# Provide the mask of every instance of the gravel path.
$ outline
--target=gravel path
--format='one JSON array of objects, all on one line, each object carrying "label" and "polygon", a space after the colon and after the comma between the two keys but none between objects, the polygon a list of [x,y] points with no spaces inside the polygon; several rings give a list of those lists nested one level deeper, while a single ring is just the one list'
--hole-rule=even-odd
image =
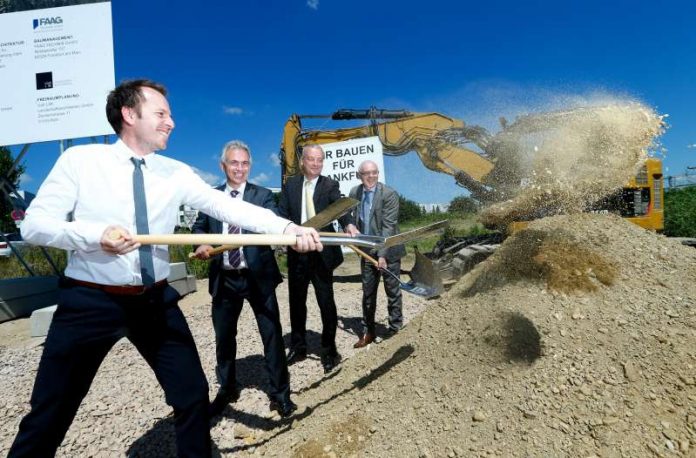
[{"label": "gravel path", "polygon": [[[150,370],[129,342],[122,340],[112,350],[105,360],[58,453],[62,457],[91,456],[141,456],[146,457],[173,456],[175,452],[173,424],[170,415],[171,409],[165,404],[163,394]],[[238,331],[238,377],[243,388],[240,400],[227,409],[211,430],[217,454],[227,456],[244,449],[263,432],[284,425],[277,416],[269,412],[266,392],[268,388],[262,356],[262,346],[252,311],[247,305],[243,310]],[[0,455],[6,455],[22,416],[28,411],[28,402],[42,348],[42,338],[29,338],[29,319],[24,319],[0,324],[0,383],[4,387],[0,395]],[[347,254],[347,260],[337,271],[335,290],[339,319],[337,339],[338,349],[347,362],[357,352],[352,347],[360,328],[361,298],[358,263],[354,256]],[[217,390],[214,372],[215,363],[213,330],[210,318],[210,297],[207,292],[207,281],[198,281],[197,292],[186,296],[180,303],[195,337],[204,368],[211,385],[211,398]],[[310,291],[308,329],[309,359],[290,367],[291,387],[302,412],[307,407],[299,395],[321,384],[323,376],[318,354],[321,323],[315,299]],[[407,322],[426,307],[425,301],[413,295],[404,294],[404,315]],[[290,327],[287,300],[287,283],[282,283],[277,291],[281,308],[283,329],[287,341]],[[386,331],[386,297],[380,288],[377,316],[383,325],[377,331]],[[404,267],[411,267],[406,260]]]}]

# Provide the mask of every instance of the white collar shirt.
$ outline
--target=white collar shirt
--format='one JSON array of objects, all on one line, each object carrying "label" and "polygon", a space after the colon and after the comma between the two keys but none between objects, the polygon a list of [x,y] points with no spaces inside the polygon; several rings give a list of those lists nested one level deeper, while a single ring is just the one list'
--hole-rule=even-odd
[{"label": "white collar shirt", "polygon": [[[142,285],[138,249],[124,255],[113,255],[101,250],[100,239],[109,225],[119,225],[136,234],[132,179],[134,166],[130,159],[136,155],[125,143],[120,140],[111,145],[92,144],[69,148],[61,155],[28,208],[21,229],[23,239],[32,244],[59,248],[71,251],[65,273],[67,277],[108,285]],[[152,153],[144,157],[143,172],[148,211],[149,233],[154,234],[171,234],[177,224],[180,205],[186,204],[219,220],[233,223],[256,233],[282,233],[290,222],[277,216],[271,211],[229,196],[205,183],[189,166],[160,154]],[[153,245],[153,254],[156,282],[165,279],[169,276],[169,254],[167,245]]]},{"label": "white collar shirt", "polygon": [[[226,270],[233,269],[229,262],[229,251],[225,251],[223,254],[223,268]],[[244,254],[244,250],[240,248],[240,260],[239,269],[246,268],[248,267]],[[246,182],[245,182],[236,190],[240,193],[233,199],[239,199],[243,200],[244,193],[246,188]],[[230,226],[228,223],[223,221],[222,224],[222,233],[227,235]],[[232,198],[230,194],[234,189],[227,184],[226,183],[225,189],[225,193]]]}]

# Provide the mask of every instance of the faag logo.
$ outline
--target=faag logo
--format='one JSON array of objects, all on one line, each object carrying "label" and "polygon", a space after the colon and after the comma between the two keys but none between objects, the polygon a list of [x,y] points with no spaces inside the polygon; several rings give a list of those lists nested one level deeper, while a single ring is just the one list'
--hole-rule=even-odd
[{"label": "faag logo", "polygon": [[57,16],[55,17],[49,17],[43,18],[33,19],[33,29],[37,29],[39,27],[49,26],[62,25],[63,21],[61,16]]}]

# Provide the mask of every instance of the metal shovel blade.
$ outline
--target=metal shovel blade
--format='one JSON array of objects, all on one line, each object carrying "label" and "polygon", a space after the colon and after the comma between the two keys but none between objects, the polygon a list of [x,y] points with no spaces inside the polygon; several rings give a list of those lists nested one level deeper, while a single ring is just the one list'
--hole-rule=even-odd
[{"label": "metal shovel blade", "polygon": [[[422,265],[419,267],[418,255],[421,253],[416,252],[416,264],[412,270],[411,276],[412,280],[409,282],[402,281],[398,275],[387,269],[379,269],[399,282],[400,289],[404,291],[421,297],[428,298],[434,297],[440,295],[444,288],[438,274],[431,275],[430,277],[421,274],[420,279],[418,275],[414,278],[413,273],[414,269],[420,272],[427,271],[428,265]],[[378,265],[378,261],[354,245],[349,245],[349,247],[366,260],[376,266]],[[429,265],[430,272],[435,272],[433,265],[424,255],[420,255]],[[436,282],[432,285],[426,282],[420,281],[429,278],[433,278]],[[440,283],[437,283],[438,278]]]},{"label": "metal shovel blade", "polygon": [[409,274],[414,285],[420,285],[427,288],[428,296],[426,297],[433,297],[441,295],[444,291],[444,287],[443,282],[438,270],[434,266],[431,260],[419,252],[416,247],[415,252],[416,260],[414,265]]}]

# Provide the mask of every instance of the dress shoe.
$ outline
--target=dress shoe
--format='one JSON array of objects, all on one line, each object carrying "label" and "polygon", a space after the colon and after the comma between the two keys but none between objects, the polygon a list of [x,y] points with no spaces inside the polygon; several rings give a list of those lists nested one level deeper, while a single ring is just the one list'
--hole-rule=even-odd
[{"label": "dress shoe", "polygon": [[353,346],[353,348],[362,348],[368,345],[373,342],[375,338],[373,334],[367,333],[365,333]]},{"label": "dress shoe", "polygon": [[298,409],[297,405],[288,399],[284,401],[274,401],[276,400],[271,401],[269,409],[272,411],[277,411],[280,416],[284,418],[289,416]]},{"label": "dress shoe", "polygon": [[341,355],[335,351],[334,353],[326,354],[321,357],[321,363],[325,374],[332,372],[339,364],[341,360]]},{"label": "dress shoe", "polygon": [[287,355],[287,363],[288,365],[292,365],[305,359],[306,359],[307,355],[307,354],[306,350],[292,349],[290,349]]},{"label": "dress shoe", "polygon": [[384,339],[388,339],[392,337],[400,331],[400,329],[396,328],[389,327],[387,331],[385,333],[383,337]]},{"label": "dress shoe", "polygon": [[237,389],[233,389],[232,391],[224,389],[220,389],[217,394],[214,400],[210,403],[209,408],[209,416],[214,417],[220,415],[224,410],[228,404],[235,402],[239,399],[240,395],[239,391]]}]

